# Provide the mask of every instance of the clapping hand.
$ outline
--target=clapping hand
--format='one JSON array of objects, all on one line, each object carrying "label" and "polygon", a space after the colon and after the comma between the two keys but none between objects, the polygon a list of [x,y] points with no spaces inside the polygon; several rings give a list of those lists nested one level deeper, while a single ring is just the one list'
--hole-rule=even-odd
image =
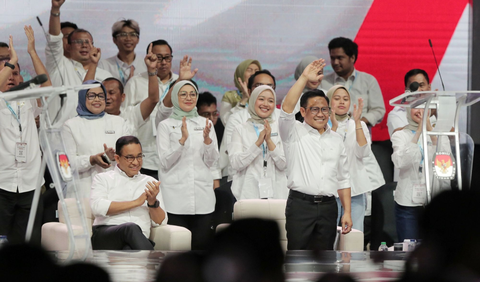
[{"label": "clapping hand", "polygon": [[149,205],[154,205],[157,200],[157,196],[160,190],[159,185],[160,185],[160,181],[154,181],[150,182],[150,180],[146,185],[145,193],[146,195],[146,199]]},{"label": "clapping hand", "polygon": [[182,125],[181,130],[182,136],[180,140],[179,141],[182,146],[183,146],[185,142],[188,138],[188,131],[186,121],[186,117],[183,117],[182,121]]},{"label": "clapping hand", "polygon": [[212,124],[209,122],[209,118],[206,119],[206,124],[203,133],[204,142],[206,145],[210,145],[212,142],[212,140],[209,135],[210,133]]},{"label": "clapping hand", "polygon": [[241,86],[242,90],[241,89],[242,97],[242,98],[240,102],[241,104],[245,105],[248,101],[250,97],[250,92],[249,94],[248,86],[247,82],[242,80],[239,76],[238,78],[238,81]]},{"label": "clapping hand", "polygon": [[24,30],[28,40],[27,50],[29,54],[36,52],[35,45],[35,41],[34,32],[31,26],[24,26]]},{"label": "clapping hand", "polygon": [[335,111],[333,108],[331,109],[330,120],[332,124],[332,126],[331,130],[336,132],[336,131],[338,128],[338,120],[336,118]]},{"label": "clapping hand", "polygon": [[363,107],[364,103],[362,98],[358,98],[358,106],[355,104],[354,103],[353,116],[355,122],[359,122],[361,119]]}]

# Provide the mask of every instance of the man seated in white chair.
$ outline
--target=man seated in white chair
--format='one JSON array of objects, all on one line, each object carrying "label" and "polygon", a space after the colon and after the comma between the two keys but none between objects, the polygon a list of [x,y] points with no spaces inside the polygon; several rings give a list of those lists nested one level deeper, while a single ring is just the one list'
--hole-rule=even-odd
[{"label": "man seated in white chair", "polygon": [[92,185],[90,203],[92,212],[95,217],[92,229],[92,249],[97,250],[154,250],[154,243],[149,239],[151,226],[167,224],[167,216],[164,210],[164,204],[160,189],[160,183],[155,178],[140,173],[143,159],[142,147],[137,137],[131,136],[123,136],[116,141],[115,158],[117,165],[115,169],[95,176]]}]

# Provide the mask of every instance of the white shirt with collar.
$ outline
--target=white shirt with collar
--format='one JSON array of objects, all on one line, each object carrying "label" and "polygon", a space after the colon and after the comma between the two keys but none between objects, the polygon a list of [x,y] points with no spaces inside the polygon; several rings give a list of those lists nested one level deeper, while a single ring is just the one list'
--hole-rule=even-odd
[{"label": "white shirt with collar", "polygon": [[[65,57],[63,47],[63,35],[61,32],[60,35],[55,36],[50,34],[47,37],[48,41],[46,47],[46,67],[53,86],[72,86],[81,85],[87,72],[81,63]],[[61,99],[58,96],[48,100],[49,104],[48,110],[53,126],[58,128],[62,126],[65,121],[77,115],[75,110],[78,104],[78,92],[72,97],[67,97],[64,101],[64,105],[60,112]],[[96,80],[101,81],[112,76],[109,72],[97,67],[95,75]]]},{"label": "white shirt with collar", "polygon": [[[262,147],[258,147],[255,143],[258,137],[252,123],[247,121],[234,129],[228,151],[231,167],[235,171],[231,188],[234,195],[237,200],[246,199],[260,199],[259,186],[259,181],[264,175],[264,154]],[[272,134],[271,138],[276,147],[273,151],[269,151],[264,141],[265,154],[265,161],[267,162],[266,177],[272,180],[273,193],[273,198],[278,199],[286,199],[288,195],[286,172],[287,166],[283,147],[278,128],[278,122],[275,121],[271,124]],[[255,124],[259,132],[265,129],[263,124]]]},{"label": "white shirt with collar", "polygon": [[337,190],[341,189],[350,188],[350,177],[347,164],[347,154],[341,136],[335,132],[331,131],[330,127],[326,126],[325,132],[321,135],[318,130],[305,123],[301,123],[295,120],[295,113],[288,114],[281,109],[279,124],[280,135],[282,139],[287,162],[288,188],[297,191],[310,195],[320,195],[333,196],[337,194]]},{"label": "white shirt with collar", "polygon": [[[90,163],[90,156],[95,155],[104,151],[104,143],[109,147],[114,148],[118,138],[128,135],[135,135],[135,128],[131,123],[119,116],[105,114],[103,117],[91,120],[78,116],[68,120],[62,128],[62,132],[68,157],[73,169],[77,169],[79,176],[79,180],[77,184],[77,188],[84,197],[90,195],[90,190],[92,182],[92,177],[98,173],[104,172],[112,169],[115,165],[115,161],[111,160],[113,165],[108,169],[104,169],[97,165],[93,166]],[[69,186],[66,193],[67,197],[73,197],[73,191]]]},{"label": "white shirt with collar", "polygon": [[187,119],[188,138],[183,146],[178,142],[182,135],[181,131],[182,121],[170,118],[163,121],[158,125],[157,145],[160,162],[159,169],[159,177],[162,184],[162,191],[166,204],[166,211],[170,213],[183,215],[206,214],[213,212],[215,205],[215,197],[213,187],[213,180],[211,168],[215,168],[219,157],[216,135],[212,121],[208,121],[212,126],[209,136],[212,140],[212,144],[206,145],[203,138],[203,131],[206,124],[206,118],[199,116],[198,117]]},{"label": "white shirt with collar", "polygon": [[[6,101],[0,98],[0,130],[1,134],[0,143],[0,178],[0,189],[9,192],[16,193],[18,188],[19,193],[33,191],[36,187],[40,171],[41,161],[41,155],[37,129],[34,118],[40,113],[36,100],[28,100],[24,102],[18,101],[9,102],[10,106],[18,116],[18,108],[20,105],[20,121],[22,125],[22,135],[20,135],[19,123],[7,106]],[[17,143],[27,143],[26,162],[18,162],[16,159],[16,149]]]},{"label": "white shirt with collar", "polygon": [[[152,112],[149,118],[151,119],[137,129],[138,133],[138,137],[142,145],[142,149],[145,156],[142,167],[150,170],[157,170],[159,166],[159,162],[156,145],[156,138],[157,134],[156,129],[156,123],[155,118],[157,114],[157,106]],[[144,72],[131,78],[125,86],[125,92],[126,96],[121,108],[122,111],[126,110],[139,104],[148,97],[148,73]],[[165,91],[170,84],[170,83],[179,78],[177,74],[172,73],[171,77],[168,82],[164,83],[157,77],[159,83],[159,87],[160,103],[166,94]]]},{"label": "white shirt with collar", "polygon": [[[91,191],[90,202],[92,213],[95,217],[93,226],[102,225],[117,225],[132,222],[140,226],[144,235],[149,239],[150,233],[150,227],[159,225],[150,219],[149,209],[146,200],[143,205],[115,215],[107,215],[110,204],[114,201],[131,201],[137,199],[145,190],[148,182],[157,181],[152,177],[145,175],[139,173],[132,177],[127,176],[116,164],[114,169],[103,173],[97,174],[93,179]],[[161,209],[166,210],[161,191],[160,191],[157,196]],[[165,212],[165,218],[160,225],[166,225],[168,220],[167,214]],[[163,188],[160,185],[160,190]]]},{"label": "white shirt with collar", "polygon": [[143,120],[143,116],[141,110],[141,104],[138,104],[132,108],[126,109],[125,110],[120,112],[119,116],[123,118],[132,125],[135,127],[133,128],[138,128],[143,125],[150,120],[150,116]]},{"label": "white shirt with collar", "polygon": [[129,65],[118,58],[118,54],[109,58],[101,60],[97,66],[111,73],[113,77],[118,79],[125,85],[127,82],[130,75],[131,70],[131,66],[134,66],[134,75],[142,73],[147,71],[146,64],[145,66],[144,58],[135,54],[135,58],[133,62]]},{"label": "white shirt with collar", "polygon": [[[320,85],[321,89],[329,89],[335,85],[342,85],[349,90],[351,96],[351,100],[356,102],[359,98],[363,98],[364,104],[362,111],[362,117],[366,118],[372,126],[373,126],[382,121],[386,111],[382,93],[378,83],[375,77],[367,73],[354,69],[353,73],[349,76],[347,80],[337,75],[335,72],[325,75]],[[353,102],[348,112],[353,112]]]}]

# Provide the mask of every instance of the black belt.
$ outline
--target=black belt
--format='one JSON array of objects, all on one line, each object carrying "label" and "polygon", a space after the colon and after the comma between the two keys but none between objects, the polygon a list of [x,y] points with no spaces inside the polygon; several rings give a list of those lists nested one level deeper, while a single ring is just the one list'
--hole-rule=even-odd
[{"label": "black belt", "polygon": [[334,196],[316,195],[312,195],[304,194],[304,193],[293,190],[290,190],[290,191],[289,195],[292,197],[304,200],[306,200],[313,203],[317,203],[326,202],[335,201],[335,197]]}]

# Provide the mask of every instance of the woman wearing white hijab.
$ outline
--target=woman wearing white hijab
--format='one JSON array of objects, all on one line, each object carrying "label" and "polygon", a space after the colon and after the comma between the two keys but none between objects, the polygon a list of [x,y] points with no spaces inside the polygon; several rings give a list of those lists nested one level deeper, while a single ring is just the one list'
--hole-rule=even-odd
[{"label": "woman wearing white hijab", "polygon": [[[361,97],[354,106],[354,110],[351,118],[348,113],[351,103],[350,94],[344,86],[339,85],[335,85],[328,90],[327,94],[332,112],[331,116],[332,130],[341,135],[346,149],[348,169],[350,173],[351,195],[351,214],[354,228],[363,232],[366,203],[365,193],[377,189],[380,185],[376,186],[372,184],[366,166],[366,159],[372,154],[370,134],[367,126],[361,119],[363,104]],[[337,222],[343,213],[339,199],[337,199],[339,210]]]},{"label": "woman wearing white hijab", "polygon": [[272,116],[276,107],[276,98],[275,91],[269,86],[263,85],[254,89],[249,99],[248,107],[248,111],[251,117],[244,123],[236,128],[233,133],[231,142],[228,149],[230,162],[232,167],[235,171],[232,184],[232,191],[237,200],[267,198],[286,199],[288,195],[287,181],[286,176],[286,161],[281,140],[278,131],[278,122],[273,120]]},{"label": "woman wearing white hijab", "polygon": [[159,178],[161,182],[162,194],[165,200],[165,205],[169,220],[168,224],[182,226],[192,231],[192,249],[204,249],[213,234],[211,230],[212,215],[215,205],[215,197],[213,189],[213,178],[210,168],[215,166],[219,156],[216,135],[210,120],[198,115],[196,107],[198,92],[194,84],[186,80],[175,83],[171,95],[173,107],[173,112],[169,118],[159,123],[157,130],[157,147],[160,159]]}]

